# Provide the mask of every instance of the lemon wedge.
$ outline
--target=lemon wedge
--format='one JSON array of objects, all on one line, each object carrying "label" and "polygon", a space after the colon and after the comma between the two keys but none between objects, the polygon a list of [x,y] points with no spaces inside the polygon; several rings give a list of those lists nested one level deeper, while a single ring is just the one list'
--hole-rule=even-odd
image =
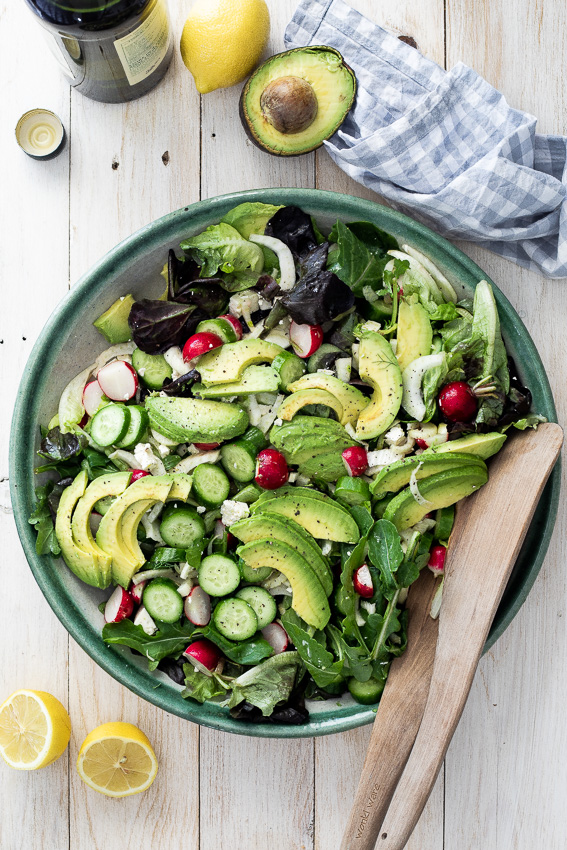
[{"label": "lemon wedge", "polygon": [[180,49],[183,62],[193,75],[198,91],[203,94],[221,88],[233,86],[244,79],[258,63],[268,40],[270,27],[269,13],[265,0],[197,0],[191,9],[181,36]]},{"label": "lemon wedge", "polygon": [[63,754],[69,742],[71,727],[70,718],[65,708],[58,699],[46,692],[31,690],[19,690],[12,694],[0,707],[0,753],[9,766],[21,770],[33,770],[45,767],[53,762]]},{"label": "lemon wedge", "polygon": [[118,798],[129,796],[146,790],[154,781],[158,767],[156,756],[146,735],[133,724],[122,722],[111,722],[100,725],[87,735],[80,749],[77,762],[77,769],[80,776],[89,787],[107,796]]}]

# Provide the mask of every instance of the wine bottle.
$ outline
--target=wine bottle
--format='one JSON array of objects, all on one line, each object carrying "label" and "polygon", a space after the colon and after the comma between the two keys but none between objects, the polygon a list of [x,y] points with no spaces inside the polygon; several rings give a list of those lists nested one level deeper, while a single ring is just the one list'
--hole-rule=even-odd
[{"label": "wine bottle", "polygon": [[49,44],[71,85],[84,95],[95,100],[114,103],[130,101],[147,93],[164,77],[171,60],[173,48],[166,0],[26,0],[27,4],[38,17],[46,32]]}]

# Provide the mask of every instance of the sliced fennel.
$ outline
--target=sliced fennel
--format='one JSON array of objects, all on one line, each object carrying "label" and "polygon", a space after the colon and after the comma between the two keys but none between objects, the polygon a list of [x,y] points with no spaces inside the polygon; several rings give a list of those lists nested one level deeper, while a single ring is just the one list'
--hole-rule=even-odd
[{"label": "sliced fennel", "polygon": [[426,355],[413,361],[407,366],[402,375],[403,388],[402,405],[408,414],[418,422],[422,422],[426,414],[426,407],[423,396],[422,385],[423,376],[429,369],[440,366],[444,363],[446,355],[443,351],[436,354]]},{"label": "sliced fennel", "polygon": [[273,237],[257,234],[250,234],[249,241],[270,249],[277,255],[280,267],[280,288],[285,291],[291,290],[294,286],[296,281],[295,264],[289,247],[282,241]]},{"label": "sliced fennel", "polygon": [[457,295],[453,287],[446,277],[442,273],[429,258],[411,246],[404,244],[401,249],[416,260],[431,276],[434,280],[444,296],[445,300],[457,303]]}]

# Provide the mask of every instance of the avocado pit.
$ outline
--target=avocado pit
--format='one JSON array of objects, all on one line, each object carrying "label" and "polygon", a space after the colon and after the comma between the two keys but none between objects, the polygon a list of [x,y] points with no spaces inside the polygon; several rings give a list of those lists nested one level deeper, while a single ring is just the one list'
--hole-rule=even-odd
[{"label": "avocado pit", "polygon": [[316,95],[311,85],[305,80],[296,76],[286,76],[271,81],[262,92],[260,99],[260,105],[263,116],[278,132],[285,134],[292,134],[299,133],[307,129],[314,121],[318,111],[318,103]]}]

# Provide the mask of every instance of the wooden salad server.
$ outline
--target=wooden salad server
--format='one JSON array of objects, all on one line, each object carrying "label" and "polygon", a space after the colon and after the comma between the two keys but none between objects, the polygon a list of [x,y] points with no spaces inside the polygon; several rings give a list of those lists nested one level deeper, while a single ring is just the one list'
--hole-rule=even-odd
[{"label": "wooden salad server", "polygon": [[392,662],[376,716],[361,777],[340,850],[363,850],[374,847],[377,835],[419,730],[429,691],[438,632],[438,620],[431,617],[430,612],[434,596],[439,583],[429,569],[424,569],[416,582],[411,586],[406,606],[409,613],[408,642],[406,651]]},{"label": "wooden salad server", "polygon": [[[380,850],[403,850],[426,804],[467,699],[489,630],[542,491],[561,450],[564,434],[558,424],[546,423],[533,430],[514,435],[490,462],[489,482],[459,505],[446,562],[446,574],[433,670],[425,709],[416,739],[381,829],[367,828],[349,833],[341,850],[369,850],[376,847]],[[369,800],[374,792],[376,780],[367,758],[356,799]],[[358,829],[362,810],[359,806],[358,816],[351,820]],[[389,776],[388,765],[381,765],[381,777]],[[391,726],[390,735],[397,736],[397,726]],[[387,758],[387,753],[379,754],[374,750],[376,757]],[[418,682],[412,686],[418,691]]]}]

